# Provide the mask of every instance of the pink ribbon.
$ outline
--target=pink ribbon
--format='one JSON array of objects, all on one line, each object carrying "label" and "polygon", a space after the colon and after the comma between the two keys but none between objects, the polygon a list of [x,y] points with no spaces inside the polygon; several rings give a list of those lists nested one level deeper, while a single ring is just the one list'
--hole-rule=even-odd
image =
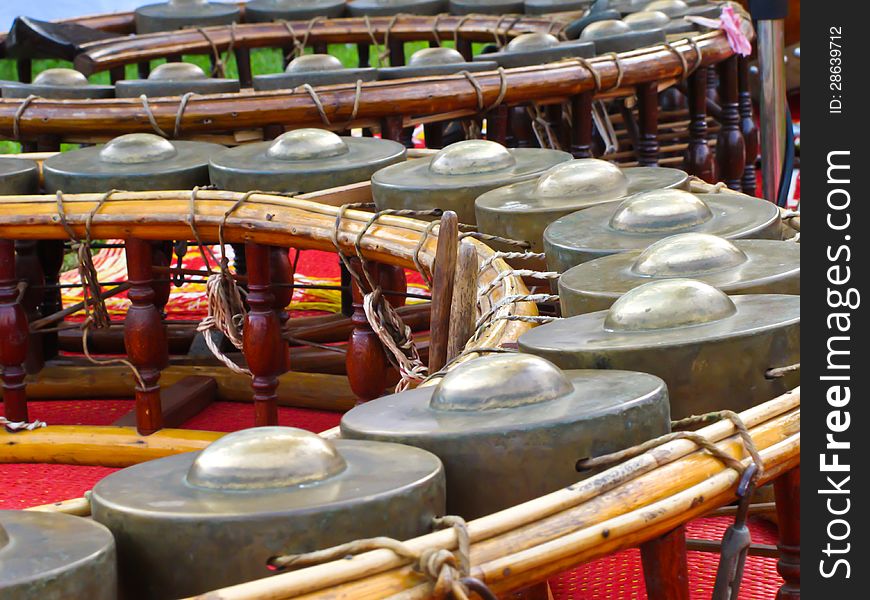
[{"label": "pink ribbon", "polygon": [[725,4],[722,9],[720,19],[713,19],[697,16],[688,16],[684,18],[691,22],[713,29],[722,29],[726,34],[731,49],[737,54],[744,56],[750,56],[752,49],[751,44],[743,30],[741,17],[735,12],[733,7],[729,4]]}]

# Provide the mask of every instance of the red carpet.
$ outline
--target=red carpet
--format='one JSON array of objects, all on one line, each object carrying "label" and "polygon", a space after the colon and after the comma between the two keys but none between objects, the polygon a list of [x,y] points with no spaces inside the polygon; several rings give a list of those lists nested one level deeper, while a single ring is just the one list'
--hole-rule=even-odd
[{"label": "red carpet", "polygon": [[[0,469],[0,509],[16,509],[81,496],[103,477],[115,471],[111,468],[82,466],[18,464],[1,464]],[[646,596],[639,551],[632,549],[581,566],[550,580],[555,600],[643,600]],[[132,400],[105,400],[101,401],[36,401],[29,403],[32,417],[54,425],[90,424],[95,425],[108,425],[133,408]],[[252,420],[252,405],[224,402],[218,402],[187,422],[185,428],[219,431],[233,431],[246,427]],[[773,600],[782,581],[776,572],[774,559],[750,557],[747,561],[746,572],[740,596],[741,600]],[[718,556],[710,553],[689,552],[690,585],[693,600],[708,600],[712,591]],[[335,412],[285,408],[279,408],[279,421],[281,425],[300,427],[317,432],[334,427],[341,416]],[[688,535],[692,538],[719,540],[730,521],[726,517],[698,519],[688,525]],[[776,544],[776,528],[764,521],[756,520],[751,523],[754,543]]]}]

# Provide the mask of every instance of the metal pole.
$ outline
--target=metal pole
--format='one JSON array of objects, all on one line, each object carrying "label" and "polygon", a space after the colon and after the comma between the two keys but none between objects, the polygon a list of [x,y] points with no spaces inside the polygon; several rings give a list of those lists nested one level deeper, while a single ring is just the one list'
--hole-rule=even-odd
[{"label": "metal pole", "polygon": [[760,121],[763,191],[764,198],[776,202],[782,173],[786,131],[785,127],[790,125],[785,122],[786,90],[784,55],[784,21],[780,19],[758,21],[757,30],[758,51],[761,87],[760,94]]}]

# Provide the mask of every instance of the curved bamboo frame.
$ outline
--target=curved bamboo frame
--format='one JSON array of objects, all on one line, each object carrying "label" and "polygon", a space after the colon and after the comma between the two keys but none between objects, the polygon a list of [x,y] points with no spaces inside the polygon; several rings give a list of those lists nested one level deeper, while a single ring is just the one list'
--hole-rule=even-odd
[{"label": "curved bamboo frame", "polygon": [[[318,88],[318,95],[328,119],[337,128],[368,126],[383,119],[400,115],[411,124],[414,116],[454,113],[453,117],[477,113],[479,109],[477,90],[464,75],[362,83],[356,119],[349,123],[356,98],[355,85],[340,85]],[[181,129],[187,134],[215,131],[235,131],[281,124],[292,127],[325,126],[320,114],[309,93],[289,91],[261,92],[246,91],[238,94],[204,95],[190,98],[180,121]],[[600,57],[587,61],[600,77],[602,92],[595,94],[600,98],[632,95],[636,85],[654,82],[666,87],[683,76],[683,62],[674,53],[680,53],[691,68],[697,61],[699,47],[703,66],[718,63],[734,55],[724,33],[717,30],[672,44],[671,49],[660,45],[619,54],[622,76],[613,57]],[[125,133],[154,131],[141,101],[137,99],[79,100],[34,99],[20,117],[20,129],[26,136],[55,135],[70,140]],[[556,103],[585,92],[596,92],[595,79],[585,65],[576,60],[504,70],[505,92],[503,104],[512,105],[534,102],[541,104]],[[150,106],[157,123],[163,129],[173,130],[181,99],[168,97],[149,99]],[[474,74],[482,92],[484,107],[494,103],[501,90],[502,76],[496,71]],[[13,122],[22,104],[22,100],[2,99],[0,103],[0,135],[8,137],[13,134]]]},{"label": "curved bamboo frame", "polygon": [[[131,428],[53,427],[48,430],[12,434],[0,433],[0,442],[7,448],[0,462],[52,462],[122,466],[155,458],[150,449],[152,436],[141,437]],[[305,200],[267,194],[254,194],[227,219],[224,236],[226,242],[254,242],[268,245],[334,251],[332,236],[339,208]],[[95,238],[119,238],[134,237],[147,240],[187,239],[192,237],[189,221],[190,191],[118,192],[104,203],[92,220],[91,235]],[[55,196],[7,196],[0,205],[0,239],[67,239],[67,234],[59,220]],[[383,263],[414,268],[413,256],[428,223],[412,219],[387,215],[369,229],[361,244],[363,257]],[[222,191],[200,191],[196,201],[196,227],[203,241],[216,241],[223,216],[244,194]],[[498,346],[514,342],[533,325],[526,322],[502,320],[493,323],[479,339],[469,342],[463,361],[472,358],[474,349]],[[64,196],[64,210],[67,222],[80,237],[85,235],[84,224],[90,212],[95,209],[103,194],[80,194]],[[373,215],[367,212],[347,209],[342,220],[338,238],[343,252],[353,255],[356,236]],[[510,275],[481,301],[481,310],[485,312],[503,297],[529,293],[519,276]],[[419,253],[421,266],[431,273],[439,236],[430,232]],[[174,433],[158,433],[182,452],[200,448],[202,439]],[[480,283],[485,286],[502,272],[511,269],[502,259],[497,259],[481,274]],[[510,305],[505,314],[535,317],[537,310],[535,303],[522,302]],[[495,252],[479,241],[470,239],[482,263]],[[117,447],[127,448],[129,452],[116,452]]]}]

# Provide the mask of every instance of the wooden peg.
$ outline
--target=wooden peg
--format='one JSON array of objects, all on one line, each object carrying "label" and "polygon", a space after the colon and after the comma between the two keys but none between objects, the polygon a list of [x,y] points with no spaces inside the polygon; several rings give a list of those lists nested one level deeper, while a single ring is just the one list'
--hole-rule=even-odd
[{"label": "wooden peg", "polygon": [[459,245],[455,275],[450,320],[447,354],[447,362],[458,356],[473,333],[477,314],[476,303],[478,265],[478,258],[476,250],[471,243],[460,243]]},{"label": "wooden peg", "polygon": [[778,548],[780,552],[780,557],[777,564],[777,570],[784,580],[784,584],[777,593],[777,600],[800,600],[800,468],[798,467],[784,474],[774,481],[774,489],[779,532],[779,539]]},{"label": "wooden peg", "polygon": [[664,535],[644,543],[640,547],[648,600],[689,600],[688,572],[685,527],[681,526]]},{"label": "wooden peg", "polygon": [[0,239],[0,334],[4,340],[0,347],[0,362],[3,391],[4,413],[6,418],[11,421],[29,421],[24,384],[25,374],[24,364],[27,357],[29,330],[27,316],[19,299],[20,295],[15,265],[15,241],[6,239]]}]

